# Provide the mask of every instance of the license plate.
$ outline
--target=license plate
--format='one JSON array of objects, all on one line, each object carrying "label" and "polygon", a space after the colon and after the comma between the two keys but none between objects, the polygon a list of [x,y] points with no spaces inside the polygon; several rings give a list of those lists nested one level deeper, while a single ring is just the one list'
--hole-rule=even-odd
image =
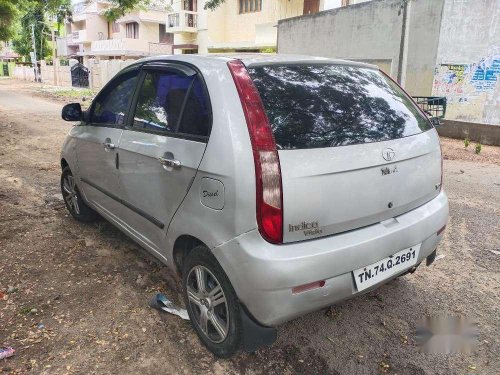
[{"label": "license plate", "polygon": [[353,272],[357,289],[359,291],[366,289],[390,277],[415,265],[418,259],[418,255],[421,245],[419,244],[403,250],[377,262],[354,271]]}]

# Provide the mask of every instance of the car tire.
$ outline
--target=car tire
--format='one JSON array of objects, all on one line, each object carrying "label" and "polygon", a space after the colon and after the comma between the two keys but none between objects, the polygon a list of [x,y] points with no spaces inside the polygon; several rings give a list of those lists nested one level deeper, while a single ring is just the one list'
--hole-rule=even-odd
[{"label": "car tire", "polygon": [[68,166],[62,169],[60,184],[61,182],[61,193],[67,209],[76,220],[87,223],[96,221],[100,216],[86,204],[76,184],[76,181],[69,167]]},{"label": "car tire", "polygon": [[240,305],[236,294],[227,276],[215,258],[205,246],[198,246],[189,252],[183,263],[183,273],[182,284],[185,303],[192,324],[198,336],[202,342],[212,353],[221,358],[228,358],[241,348],[243,329],[240,312]]}]

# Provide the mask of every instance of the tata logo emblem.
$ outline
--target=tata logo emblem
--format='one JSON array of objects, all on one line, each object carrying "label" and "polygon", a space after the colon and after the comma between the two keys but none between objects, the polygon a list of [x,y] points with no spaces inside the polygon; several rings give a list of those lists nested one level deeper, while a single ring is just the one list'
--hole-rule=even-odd
[{"label": "tata logo emblem", "polygon": [[382,153],[383,158],[387,161],[390,161],[394,159],[395,157],[395,151],[391,148],[386,148]]}]

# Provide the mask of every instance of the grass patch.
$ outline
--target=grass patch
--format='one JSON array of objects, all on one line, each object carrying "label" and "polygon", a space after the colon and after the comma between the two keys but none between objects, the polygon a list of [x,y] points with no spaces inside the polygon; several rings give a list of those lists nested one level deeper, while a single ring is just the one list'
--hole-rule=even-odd
[{"label": "grass patch", "polygon": [[95,96],[97,92],[93,90],[89,89],[69,88],[42,88],[42,91],[48,94],[51,94],[63,98],[76,98],[87,97],[87,98]]}]

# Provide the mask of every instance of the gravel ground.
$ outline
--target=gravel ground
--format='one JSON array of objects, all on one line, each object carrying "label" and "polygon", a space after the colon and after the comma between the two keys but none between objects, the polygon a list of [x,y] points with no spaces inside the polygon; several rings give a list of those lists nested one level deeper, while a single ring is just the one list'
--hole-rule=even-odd
[{"label": "gravel ground", "polygon": [[[461,141],[443,139],[444,165],[444,185],[450,199],[450,220],[444,240],[438,250],[440,257],[431,267],[422,266],[415,273],[393,281],[373,292],[297,319],[278,328],[278,340],[272,347],[253,354],[242,353],[228,360],[216,359],[201,345],[189,324],[174,316],[161,314],[147,307],[148,300],[158,291],[163,291],[175,300],[179,300],[179,286],[174,276],[112,226],[104,221],[88,226],[72,220],[66,212],[59,191],[59,153],[62,142],[71,125],[60,120],[61,96],[55,99],[32,84],[0,78],[0,289],[5,295],[0,300],[0,347],[13,346],[18,350],[14,357],[0,361],[0,370],[14,374],[30,373],[47,374],[176,373],[253,374],[275,373],[296,374],[499,374],[500,210],[500,148],[483,146],[480,156],[473,153],[473,144],[466,150]],[[473,354],[433,355],[420,353],[415,343],[414,332],[417,320],[429,313],[458,313],[475,320],[479,323],[479,343]]]}]

